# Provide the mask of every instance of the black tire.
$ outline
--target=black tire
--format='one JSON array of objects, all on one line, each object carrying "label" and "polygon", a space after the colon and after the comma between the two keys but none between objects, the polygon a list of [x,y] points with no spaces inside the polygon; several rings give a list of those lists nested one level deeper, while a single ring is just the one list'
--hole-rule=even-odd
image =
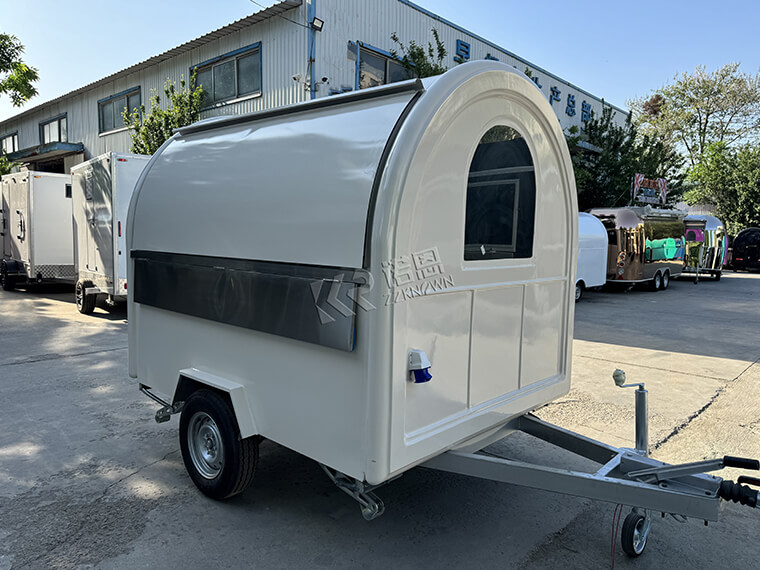
[{"label": "black tire", "polygon": [[94,285],[89,281],[77,281],[75,289],[75,295],[77,308],[80,313],[85,314],[92,314],[96,305],[97,297],[96,295],[86,294],[86,289]]},{"label": "black tire", "polygon": [[657,291],[660,289],[662,280],[662,276],[660,272],[661,271],[657,271],[654,276],[651,282],[650,283],[649,287],[651,291]]},{"label": "black tire", "polygon": [[186,401],[181,414],[179,430],[180,446],[184,464],[191,479],[201,492],[211,498],[218,500],[229,498],[244,491],[252,482],[258,460],[258,437],[252,437],[241,439],[234,413],[227,401],[218,393],[207,389],[203,389],[193,393]]},{"label": "black tire", "polygon": [[667,269],[663,274],[661,280],[660,290],[667,290],[669,286],[670,280],[670,273]]},{"label": "black tire", "polygon": [[622,527],[621,536],[621,545],[625,553],[630,557],[638,557],[644,552],[648,539],[648,530],[644,531],[648,523],[645,516],[635,511],[627,515]]},{"label": "black tire", "polygon": [[14,291],[16,283],[15,279],[7,274],[7,270],[2,270],[4,271],[0,271],[0,285],[4,291]]},{"label": "black tire", "polygon": [[580,301],[583,296],[584,291],[585,289],[584,285],[582,281],[580,281],[576,283],[575,294],[575,301],[576,303]]},{"label": "black tire", "polygon": [[720,271],[718,271],[714,273],[715,282],[716,281],[720,281],[722,272]]}]

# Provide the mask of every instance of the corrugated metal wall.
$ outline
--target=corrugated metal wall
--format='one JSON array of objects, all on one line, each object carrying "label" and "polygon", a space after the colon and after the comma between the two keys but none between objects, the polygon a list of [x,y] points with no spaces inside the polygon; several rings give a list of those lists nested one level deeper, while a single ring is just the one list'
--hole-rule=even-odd
[{"label": "corrugated metal wall", "polygon": [[[183,76],[187,79],[191,66],[242,47],[261,42],[262,58],[262,96],[222,106],[203,113],[203,117],[244,113],[286,105],[309,99],[309,92],[304,88],[308,70],[308,29],[276,16],[270,19],[208,43],[171,59],[50,105],[20,120],[9,119],[0,125],[0,136],[19,131],[19,149],[39,145],[39,122],[67,112],[69,142],[83,142],[89,159],[109,150],[128,151],[131,144],[129,133],[125,130],[99,135],[98,130],[98,100],[137,86],[141,87],[142,101],[147,106],[152,92],[163,94],[163,85],[168,78],[177,84]],[[325,22],[324,30],[316,34],[315,78],[318,83],[323,76],[329,78],[329,84],[317,85],[317,96],[327,96],[331,90],[355,89],[356,66],[349,49],[349,42],[361,42],[388,51],[396,47],[389,37],[394,31],[405,44],[412,40],[425,44],[432,39],[431,28],[436,27],[448,51],[445,64],[453,67],[457,39],[470,43],[471,60],[483,59],[489,54],[524,71],[526,63],[478,38],[439,20],[402,0],[305,0],[303,5],[283,14],[289,19],[306,25],[309,3],[315,2],[317,16]],[[543,93],[548,99],[551,87],[556,86],[561,91],[561,100],[552,104],[564,128],[581,124],[581,104],[588,101],[597,115],[601,115],[601,100],[541,70],[528,66],[538,78]],[[568,93],[575,96],[575,116],[566,113]],[[616,120],[623,122],[625,114],[618,111]],[[300,83],[292,79],[297,73],[303,78]]]},{"label": "corrugated metal wall", "polygon": [[[262,66],[262,96],[222,106],[202,113],[202,117],[239,114],[286,105],[308,99],[308,92],[291,78],[298,73],[304,74],[307,66],[307,29],[276,16],[271,19],[221,38],[156,65],[96,87],[86,92],[47,106],[19,120],[10,119],[0,124],[0,134],[19,132],[19,149],[29,148],[40,144],[39,123],[60,114],[67,113],[68,142],[84,142],[87,159],[109,151],[128,151],[132,143],[127,130],[99,134],[98,111],[98,100],[137,86],[141,87],[142,100],[148,111],[150,96],[155,91],[161,95],[163,107],[166,103],[162,90],[167,79],[178,83],[182,77],[188,79],[190,67],[239,48],[261,42]],[[306,5],[284,13],[291,20],[306,23]]]},{"label": "corrugated metal wall", "polygon": [[[553,86],[560,90],[560,101],[551,102],[564,129],[581,123],[582,102],[588,102],[596,116],[601,116],[602,108],[601,99],[585,92],[568,82],[552,76],[546,72],[474,36],[431,16],[400,0],[317,0],[317,15],[325,21],[324,32],[318,36],[317,51],[317,77],[325,75],[331,78],[331,88],[355,87],[355,62],[348,56],[348,42],[361,42],[386,51],[397,47],[389,37],[394,31],[405,45],[412,39],[419,44],[427,45],[428,41],[433,42],[431,28],[436,28],[448,52],[445,63],[449,68],[455,65],[456,45],[458,39],[470,44],[471,60],[484,60],[488,54],[522,71],[527,67],[531,70],[533,77],[537,77],[543,94],[548,100]],[[573,95],[575,100],[575,116],[566,114],[568,95]],[[621,125],[625,119],[625,112],[618,111],[616,119]]]}]

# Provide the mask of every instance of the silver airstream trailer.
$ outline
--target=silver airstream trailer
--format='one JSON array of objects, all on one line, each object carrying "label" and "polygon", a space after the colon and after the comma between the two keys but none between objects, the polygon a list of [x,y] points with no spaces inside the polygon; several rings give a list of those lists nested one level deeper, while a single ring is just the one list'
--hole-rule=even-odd
[{"label": "silver airstream trailer", "polygon": [[19,284],[51,281],[74,282],[71,191],[71,179],[70,175],[30,171],[3,175],[0,185],[2,189],[1,194],[0,231],[2,242],[2,257],[0,261],[0,284],[4,290],[12,290]]},{"label": "silver airstream trailer", "polygon": [[99,298],[112,303],[126,300],[127,286],[127,272],[126,225],[129,205],[134,187],[143,169],[148,164],[149,156],[110,152],[80,164],[72,168],[72,202],[74,225],[75,266],[77,277],[75,292],[77,309],[84,314],[92,313]]},{"label": "silver airstream trailer", "polygon": [[685,228],[683,220],[686,214],[679,210],[655,209],[650,206],[635,206],[631,207],[591,209],[590,213],[600,219],[607,229],[608,236],[607,283],[630,284],[647,283],[653,291],[668,289],[671,278],[679,276],[683,271],[685,255],[685,247],[684,236]]},{"label": "silver airstream trailer", "polygon": [[[181,129],[155,154],[141,176],[131,200],[127,239],[129,252],[129,371],[144,393],[160,403],[157,422],[180,413],[180,445],[185,466],[197,488],[218,500],[242,492],[253,479],[260,439],[265,437],[317,461],[337,486],[359,502],[365,519],[378,517],[385,509],[375,489],[417,465],[714,520],[717,516],[721,481],[691,467],[668,489],[628,474],[643,469],[659,475],[663,464],[647,458],[646,442],[638,452],[613,448],[543,422],[527,413],[569,391],[577,237],[577,209],[573,172],[565,138],[550,105],[532,81],[508,65],[487,61],[463,64],[441,76],[375,88],[250,115],[210,120]],[[476,452],[518,429],[603,464],[597,475],[485,456]],[[650,519],[638,510],[629,515],[623,547],[642,552]]]},{"label": "silver airstream trailer", "polygon": [[[727,234],[723,223],[717,217],[710,215],[689,215],[684,218],[685,230],[685,239],[687,252],[683,272],[699,275],[709,275],[720,281],[727,248]],[[689,257],[688,252],[692,247],[695,251],[695,255]]]}]

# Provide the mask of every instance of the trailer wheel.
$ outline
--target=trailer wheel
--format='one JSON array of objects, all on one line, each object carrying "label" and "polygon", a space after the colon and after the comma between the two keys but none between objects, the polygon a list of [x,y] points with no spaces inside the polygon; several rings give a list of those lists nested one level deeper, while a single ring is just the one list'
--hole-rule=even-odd
[{"label": "trailer wheel", "polygon": [[662,274],[658,271],[657,271],[654,276],[650,284],[650,290],[654,291],[658,291],[661,287],[662,279]]},{"label": "trailer wheel", "polygon": [[578,281],[580,282],[576,283],[575,290],[575,301],[576,303],[580,301],[583,295],[584,291],[584,286],[582,281]]},{"label": "trailer wheel", "polygon": [[670,281],[670,272],[666,270],[663,274],[662,277],[660,288],[663,291],[668,289]]},{"label": "trailer wheel", "polygon": [[621,534],[621,545],[625,553],[630,557],[637,557],[641,555],[645,549],[647,542],[651,525],[651,520],[646,516],[635,510],[628,514],[623,524]]},{"label": "trailer wheel", "polygon": [[204,389],[195,392],[187,399],[181,413],[179,431],[181,452],[186,469],[194,483],[202,493],[216,500],[228,498],[245,490],[251,484],[258,459],[258,439],[254,437],[241,439],[234,413],[224,398],[214,391]]},{"label": "trailer wheel", "polygon": [[75,289],[76,303],[78,311],[83,314],[91,314],[94,310],[96,305],[97,297],[96,295],[87,295],[85,290],[93,285],[90,281],[77,281]]},{"label": "trailer wheel", "polygon": [[7,265],[3,262],[2,266],[0,266],[0,285],[4,291],[13,291],[15,288],[15,278],[8,275]]}]

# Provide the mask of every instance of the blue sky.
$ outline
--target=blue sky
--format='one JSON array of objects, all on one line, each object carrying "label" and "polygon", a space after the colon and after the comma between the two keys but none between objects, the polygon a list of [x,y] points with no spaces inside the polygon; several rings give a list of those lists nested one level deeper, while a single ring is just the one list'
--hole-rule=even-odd
[{"label": "blue sky", "polygon": [[[760,70],[760,49],[757,44],[760,3],[755,0],[725,0],[719,3],[702,0],[671,0],[627,2],[584,0],[561,1],[463,0],[417,0],[418,4],[552,72],[617,106],[627,108],[626,100],[645,95],[673,79],[675,75],[703,64],[710,71],[728,62],[739,61],[744,72],[755,74]],[[222,0],[214,3],[198,0],[133,0],[124,3],[107,0],[0,0],[0,31],[18,36],[26,47],[26,62],[40,69],[39,95],[26,106],[34,106],[178,45],[258,10],[249,0]],[[0,121],[17,113],[4,95],[0,99]]]}]

